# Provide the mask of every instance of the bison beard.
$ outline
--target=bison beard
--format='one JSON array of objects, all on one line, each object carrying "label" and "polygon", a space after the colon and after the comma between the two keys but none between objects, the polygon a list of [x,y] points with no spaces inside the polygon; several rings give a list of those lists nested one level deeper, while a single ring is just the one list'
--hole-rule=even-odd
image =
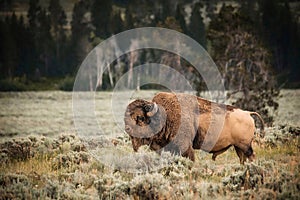
[{"label": "bison beard", "polygon": [[134,151],[138,151],[138,148],[143,145],[149,145],[150,149],[158,152],[167,151],[195,160],[194,153],[194,149],[201,149],[208,152],[213,153],[212,159],[215,160],[218,155],[226,151],[230,146],[234,146],[241,163],[243,164],[247,158],[251,161],[254,159],[255,155],[251,146],[254,135],[255,127],[254,121],[251,115],[257,115],[263,126],[263,122],[258,113],[245,111],[229,105],[219,104],[191,95],[183,94],[165,93],[159,93],[150,101],[138,99],[128,105],[126,110],[124,119],[125,123],[125,130],[130,136]]}]

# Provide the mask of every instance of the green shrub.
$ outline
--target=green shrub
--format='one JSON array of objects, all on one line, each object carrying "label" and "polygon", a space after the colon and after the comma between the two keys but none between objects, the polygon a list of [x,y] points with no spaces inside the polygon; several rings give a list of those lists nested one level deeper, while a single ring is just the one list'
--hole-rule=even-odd
[{"label": "green shrub", "polygon": [[[1,158],[5,159],[6,161],[11,160],[25,160],[31,157],[32,156],[31,147],[32,143],[28,140],[26,139],[23,139],[19,140],[7,141],[5,142],[0,144],[0,148]],[[4,161],[5,160],[0,160],[0,161]]]},{"label": "green shrub", "polygon": [[26,90],[26,86],[25,84],[18,81],[12,80],[0,80],[0,91],[6,91],[4,92],[11,91],[24,91]]},{"label": "green shrub", "polygon": [[248,189],[252,189],[256,188],[257,189],[263,184],[264,180],[264,172],[261,167],[257,166],[253,164],[247,164],[245,169],[241,171],[236,172],[232,174],[228,177],[223,178],[222,183],[223,181],[223,185],[231,191],[238,191],[242,189],[242,188],[246,190]]},{"label": "green shrub", "polygon": [[[0,91],[6,91],[4,92],[10,91],[14,92],[15,91],[37,91],[52,90],[56,90],[61,88],[65,88],[66,91],[70,91],[73,89],[73,85],[74,79],[67,77],[61,80],[60,78],[47,78],[43,77],[38,80],[30,80],[26,78],[21,77],[15,77],[14,79],[10,80],[6,79],[2,80],[0,80]],[[72,88],[68,90],[67,89],[67,88]]]},{"label": "green shrub", "polygon": [[149,174],[138,176],[137,176],[131,181],[130,194],[131,195],[137,199],[168,199],[168,198],[170,194],[170,188],[171,190],[170,184],[162,175],[157,173],[152,173],[154,174]]},{"label": "green shrub", "polygon": [[64,78],[58,85],[58,89],[64,91],[73,91],[73,87],[75,79],[76,78],[68,76]]},{"label": "green shrub", "polygon": [[69,168],[70,171],[75,171],[75,169],[77,169],[81,163],[84,163],[89,161],[89,156],[87,153],[83,152],[72,152],[74,151],[64,154],[60,154],[55,157],[52,162],[52,168],[57,170],[58,169],[65,168]]},{"label": "green shrub", "polygon": [[0,199],[37,199],[40,197],[40,193],[38,189],[39,188],[34,188],[27,176],[20,174],[1,174],[0,177]]}]

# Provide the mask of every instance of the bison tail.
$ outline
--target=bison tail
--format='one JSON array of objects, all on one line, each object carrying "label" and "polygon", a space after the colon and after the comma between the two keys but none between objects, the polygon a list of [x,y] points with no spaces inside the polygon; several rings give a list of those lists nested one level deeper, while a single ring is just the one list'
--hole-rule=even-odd
[{"label": "bison tail", "polygon": [[265,135],[264,127],[264,125],[265,127],[264,122],[262,118],[259,113],[255,112],[250,112],[250,115],[256,115],[259,119],[261,123],[261,127],[260,136],[263,138]]}]

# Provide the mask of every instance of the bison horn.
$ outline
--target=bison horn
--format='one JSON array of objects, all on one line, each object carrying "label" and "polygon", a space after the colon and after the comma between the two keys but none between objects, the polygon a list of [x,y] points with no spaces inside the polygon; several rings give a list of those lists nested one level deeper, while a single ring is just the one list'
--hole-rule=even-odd
[{"label": "bison horn", "polygon": [[157,112],[158,110],[158,105],[155,103],[154,102],[152,108],[148,113],[147,111],[147,116],[150,117],[154,116]]}]

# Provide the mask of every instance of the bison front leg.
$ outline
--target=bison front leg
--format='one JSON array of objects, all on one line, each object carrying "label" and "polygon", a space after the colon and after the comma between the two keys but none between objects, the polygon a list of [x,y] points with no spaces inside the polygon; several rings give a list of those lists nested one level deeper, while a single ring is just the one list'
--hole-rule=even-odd
[{"label": "bison front leg", "polygon": [[194,148],[193,150],[192,146],[188,146],[190,147],[181,155],[188,158],[193,161],[195,161]]},{"label": "bison front leg", "polygon": [[194,152],[194,148],[193,150],[191,143],[189,146],[185,147],[184,145],[173,142],[170,142],[165,148],[164,146],[164,151],[168,151],[175,155],[180,155],[184,157],[186,157],[193,161],[195,160]]},{"label": "bison front leg", "polygon": [[134,151],[137,152],[139,148],[142,144],[142,138],[136,138],[131,136],[131,140],[133,148]]}]

